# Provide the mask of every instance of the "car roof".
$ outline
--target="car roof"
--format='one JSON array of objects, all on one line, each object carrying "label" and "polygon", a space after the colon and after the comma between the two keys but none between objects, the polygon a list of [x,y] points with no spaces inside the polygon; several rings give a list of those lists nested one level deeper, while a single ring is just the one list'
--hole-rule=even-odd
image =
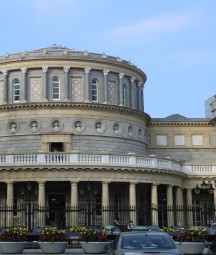
[{"label": "car roof", "polygon": [[165,232],[160,232],[154,231],[156,232],[152,231],[136,231],[138,232],[134,231],[130,231],[128,232],[121,232],[120,235],[123,236],[128,236],[132,235],[130,236],[137,235],[151,235],[155,236],[156,235],[164,236],[168,236],[170,235]]}]

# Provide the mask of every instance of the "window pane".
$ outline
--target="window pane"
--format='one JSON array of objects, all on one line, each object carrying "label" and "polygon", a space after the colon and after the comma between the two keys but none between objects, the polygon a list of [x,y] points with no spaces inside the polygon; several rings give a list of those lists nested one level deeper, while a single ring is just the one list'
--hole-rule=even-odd
[{"label": "window pane", "polygon": [[192,135],[192,145],[203,145],[203,136],[201,135]]},{"label": "window pane", "polygon": [[174,145],[185,145],[185,139],[184,135],[175,135],[174,138]]},{"label": "window pane", "polygon": [[167,145],[167,136],[165,135],[157,135],[156,139],[157,145]]}]

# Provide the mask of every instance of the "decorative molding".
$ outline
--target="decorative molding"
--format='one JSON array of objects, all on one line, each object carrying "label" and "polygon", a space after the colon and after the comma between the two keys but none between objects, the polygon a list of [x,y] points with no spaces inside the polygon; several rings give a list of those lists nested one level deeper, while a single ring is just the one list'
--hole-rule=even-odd
[{"label": "decorative molding", "polygon": [[0,105],[0,112],[16,111],[23,110],[33,110],[54,108],[59,109],[77,109],[75,108],[84,109],[90,109],[106,110],[114,112],[118,112],[127,114],[135,116],[146,119],[146,121],[150,121],[150,116],[147,114],[143,112],[134,109],[112,105],[102,104],[81,103],[61,102],[34,102],[36,103],[10,104],[4,105]]},{"label": "decorative molding", "polygon": [[45,74],[48,70],[48,67],[47,66],[43,66],[42,69]]}]

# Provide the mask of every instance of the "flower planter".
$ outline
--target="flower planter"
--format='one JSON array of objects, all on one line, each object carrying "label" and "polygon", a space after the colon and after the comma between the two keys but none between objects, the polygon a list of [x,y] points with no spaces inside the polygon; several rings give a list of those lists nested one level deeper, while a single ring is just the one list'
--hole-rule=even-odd
[{"label": "flower planter", "polygon": [[204,250],[205,246],[206,245],[202,242],[175,242],[176,245],[181,252],[185,254],[202,254]]},{"label": "flower planter", "polygon": [[38,242],[39,245],[43,253],[49,254],[53,254],[64,253],[66,248],[68,244],[68,242]]},{"label": "flower planter", "polygon": [[105,247],[111,243],[109,242],[88,242],[80,241],[80,244],[85,254],[86,253],[93,254],[97,254],[106,253],[106,249]]},{"label": "flower planter", "polygon": [[22,253],[25,247],[27,242],[0,242],[0,252],[3,254],[15,254]]}]

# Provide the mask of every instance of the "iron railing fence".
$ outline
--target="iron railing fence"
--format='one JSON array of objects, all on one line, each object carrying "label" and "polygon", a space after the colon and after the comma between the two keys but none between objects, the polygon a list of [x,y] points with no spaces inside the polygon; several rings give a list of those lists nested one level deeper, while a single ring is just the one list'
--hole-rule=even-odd
[{"label": "iron railing fence", "polygon": [[135,225],[157,225],[161,228],[173,225],[198,226],[205,226],[210,222],[216,222],[216,208],[212,207],[203,207],[198,205],[186,206],[146,205],[142,207],[132,206],[118,206],[114,205],[104,206],[99,206],[96,204],[85,204],[74,207],[64,206],[66,207],[42,207],[32,204],[11,206],[0,206],[0,227],[23,226],[30,230],[37,226],[46,225],[56,226],[62,229],[71,226],[90,226],[94,225],[98,226],[107,225],[114,225],[115,218],[117,219],[122,230],[125,230],[129,221],[133,220]]}]

